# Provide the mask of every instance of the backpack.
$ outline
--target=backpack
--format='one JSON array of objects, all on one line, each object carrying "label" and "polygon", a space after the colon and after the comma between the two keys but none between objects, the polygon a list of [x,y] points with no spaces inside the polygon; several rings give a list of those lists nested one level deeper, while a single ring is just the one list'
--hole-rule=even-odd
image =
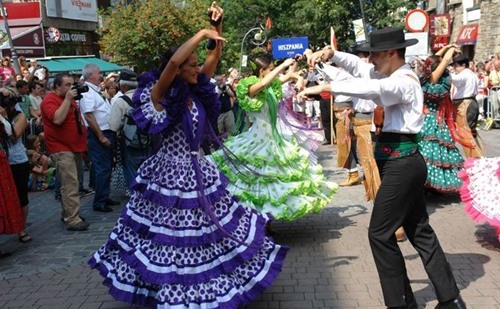
[{"label": "backpack", "polygon": [[[137,149],[144,149],[148,148],[151,142],[151,139],[149,134],[143,131],[138,128],[132,115],[132,108],[128,113],[124,115],[125,121],[122,131],[126,146]],[[133,103],[131,99],[126,95],[119,97],[127,102],[129,106],[133,107]]]}]

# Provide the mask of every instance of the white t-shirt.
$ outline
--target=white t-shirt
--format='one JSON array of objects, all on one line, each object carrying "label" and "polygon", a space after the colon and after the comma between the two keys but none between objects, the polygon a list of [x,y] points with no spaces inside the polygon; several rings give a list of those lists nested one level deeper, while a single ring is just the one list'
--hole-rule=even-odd
[{"label": "white t-shirt", "polygon": [[[89,91],[82,94],[82,99],[80,99],[79,103],[82,114],[91,113],[93,114],[99,127],[101,131],[108,130],[110,129],[109,124],[109,118],[111,110],[111,104],[106,101],[99,91],[97,86],[87,82],[84,83],[89,87]],[[88,127],[88,124],[84,116],[85,125]]]}]

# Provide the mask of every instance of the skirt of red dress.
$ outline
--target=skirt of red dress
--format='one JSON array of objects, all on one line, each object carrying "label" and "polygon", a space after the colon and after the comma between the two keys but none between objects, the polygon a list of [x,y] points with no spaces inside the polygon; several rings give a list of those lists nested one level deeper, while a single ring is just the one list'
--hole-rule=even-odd
[{"label": "skirt of red dress", "polygon": [[16,188],[6,154],[4,151],[0,150],[0,234],[13,234],[21,232],[23,229],[23,216]]}]

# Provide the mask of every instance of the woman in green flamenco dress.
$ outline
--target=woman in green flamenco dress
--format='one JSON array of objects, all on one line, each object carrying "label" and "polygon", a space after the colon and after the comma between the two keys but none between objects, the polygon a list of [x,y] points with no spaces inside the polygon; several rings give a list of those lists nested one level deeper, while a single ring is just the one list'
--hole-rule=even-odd
[{"label": "woman in green flamenco dress", "polygon": [[[428,57],[421,65],[421,72],[419,75],[424,95],[424,106],[425,120],[420,135],[419,150],[423,157],[426,163],[428,171],[426,185],[427,189],[442,193],[459,192],[462,183],[457,175],[458,170],[462,168],[463,164],[463,159],[458,149],[455,144],[455,139],[453,135],[456,131],[456,127],[453,121],[453,108],[449,93],[451,85],[451,77],[446,67],[454,52],[454,48],[446,48],[433,56]],[[442,61],[439,54],[445,52]]]},{"label": "woman in green flamenco dress", "polygon": [[286,140],[279,131],[276,124],[278,120],[278,103],[282,95],[281,84],[292,78],[299,79],[298,74],[292,72],[279,76],[279,74],[293,64],[294,59],[288,59],[276,67],[268,56],[260,56],[254,60],[256,67],[256,76],[250,76],[239,81],[236,91],[240,107],[246,111],[252,124],[248,131],[231,137],[224,143],[224,147],[241,162],[244,167],[238,166],[224,154],[228,152],[218,151],[211,154],[219,167],[230,180],[228,190],[238,197],[243,205],[256,209],[261,212],[271,214],[276,220],[292,221],[311,213],[317,213],[329,203],[338,187],[336,183],[328,182],[323,175],[321,166],[308,160],[309,153],[298,145],[293,139]]}]

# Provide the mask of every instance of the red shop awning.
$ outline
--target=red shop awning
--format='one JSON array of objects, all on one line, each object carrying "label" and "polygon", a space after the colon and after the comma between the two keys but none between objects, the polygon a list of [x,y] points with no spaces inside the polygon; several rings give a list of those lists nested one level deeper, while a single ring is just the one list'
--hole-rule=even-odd
[{"label": "red shop awning", "polygon": [[459,32],[456,42],[457,45],[475,45],[477,42],[479,24],[470,24],[462,26],[462,27]]}]

